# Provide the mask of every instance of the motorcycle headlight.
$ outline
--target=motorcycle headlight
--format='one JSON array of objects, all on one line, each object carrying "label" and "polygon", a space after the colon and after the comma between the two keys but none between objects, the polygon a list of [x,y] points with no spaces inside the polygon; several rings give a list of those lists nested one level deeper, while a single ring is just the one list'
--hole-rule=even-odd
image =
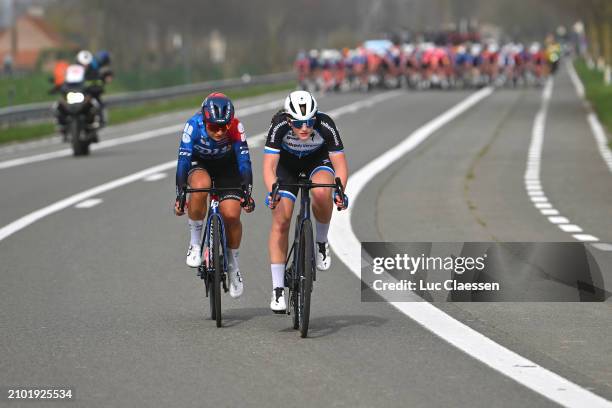
[{"label": "motorcycle headlight", "polygon": [[69,92],[66,96],[67,103],[70,104],[82,103],[84,101],[85,97],[83,93],[77,92]]}]

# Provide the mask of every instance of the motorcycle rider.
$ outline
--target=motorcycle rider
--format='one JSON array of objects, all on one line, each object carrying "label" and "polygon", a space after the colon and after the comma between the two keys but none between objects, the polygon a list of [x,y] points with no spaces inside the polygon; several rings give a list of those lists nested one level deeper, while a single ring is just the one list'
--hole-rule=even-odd
[{"label": "motorcycle rider", "polygon": [[101,96],[104,92],[104,88],[106,84],[111,82],[113,73],[110,67],[111,60],[109,52],[104,50],[100,51],[94,55],[89,50],[82,50],[77,55],[77,62],[86,68],[85,77],[88,93],[92,96],[95,101],[96,107],[100,114],[97,117],[99,123],[94,123],[93,127],[104,127],[107,121],[107,113],[103,102]]}]

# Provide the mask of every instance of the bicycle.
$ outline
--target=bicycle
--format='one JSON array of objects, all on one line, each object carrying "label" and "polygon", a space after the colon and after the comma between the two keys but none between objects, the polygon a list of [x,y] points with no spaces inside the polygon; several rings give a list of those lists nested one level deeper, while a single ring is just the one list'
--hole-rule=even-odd
[{"label": "bicycle", "polygon": [[[311,295],[313,288],[313,283],[316,279],[316,266],[312,223],[310,217],[310,199],[309,190],[315,188],[335,188],[336,193],[345,196],[340,178],[335,178],[335,184],[313,184],[304,173],[300,173],[297,183],[285,183],[278,181],[273,184],[270,199],[272,203],[276,202],[280,188],[299,187],[300,203],[300,209],[296,219],[294,239],[285,263],[285,286],[289,291],[289,304],[285,313],[290,315],[293,308],[293,329],[299,329],[302,338],[307,337],[309,325]],[[338,206],[338,211],[342,210]]]},{"label": "bicycle", "polygon": [[215,188],[213,179],[211,188],[184,188],[179,203],[181,211],[184,211],[187,193],[191,193],[204,192],[209,193],[210,201],[204,232],[204,238],[201,245],[200,252],[202,259],[202,263],[198,268],[198,276],[204,281],[206,294],[210,302],[210,315],[212,320],[216,320],[216,326],[221,328],[222,324],[221,299],[221,284],[223,287],[224,292],[228,292],[228,266],[226,236],[224,224],[222,216],[219,211],[219,192],[226,191],[242,192],[242,188]]}]

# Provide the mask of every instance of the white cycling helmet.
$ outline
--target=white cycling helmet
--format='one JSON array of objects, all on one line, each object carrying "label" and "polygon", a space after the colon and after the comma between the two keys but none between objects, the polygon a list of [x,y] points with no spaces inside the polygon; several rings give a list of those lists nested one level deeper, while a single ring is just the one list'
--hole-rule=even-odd
[{"label": "white cycling helmet", "polygon": [[317,103],[314,97],[308,91],[293,91],[286,97],[284,105],[285,112],[291,117],[296,120],[308,120],[315,116],[317,112]]},{"label": "white cycling helmet", "polygon": [[86,50],[81,50],[77,55],[76,59],[78,63],[84,66],[88,66],[93,60],[93,56],[91,52]]}]

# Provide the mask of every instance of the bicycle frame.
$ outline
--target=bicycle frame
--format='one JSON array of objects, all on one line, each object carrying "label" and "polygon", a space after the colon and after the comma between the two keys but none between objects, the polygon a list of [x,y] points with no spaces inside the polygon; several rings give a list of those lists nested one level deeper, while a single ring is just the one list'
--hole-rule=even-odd
[{"label": "bicycle frame", "polygon": [[218,198],[218,193],[222,191],[241,191],[241,188],[215,188],[214,179],[210,188],[184,188],[180,206],[184,208],[187,193],[195,193],[200,192],[209,193],[210,202],[206,219],[206,224],[204,232],[204,238],[200,250],[200,254],[204,260],[203,264],[198,267],[198,276],[205,281],[206,287],[206,294],[209,295],[208,279],[206,279],[208,273],[213,272],[209,254],[204,252],[205,248],[209,248],[212,240],[212,231],[211,227],[213,218],[217,218],[219,222],[221,235],[220,240],[224,256],[223,259],[223,266],[221,272],[224,291],[228,291],[226,278],[226,274],[228,269],[227,248],[227,242],[224,221],[219,209],[220,202]]},{"label": "bicycle frame", "polygon": [[[303,225],[306,220],[310,220],[311,216],[310,199],[309,189],[324,187],[335,189],[337,193],[343,195],[343,189],[342,184],[339,178],[335,178],[335,184],[315,184],[303,174],[299,175],[297,183],[284,183],[280,181],[273,186],[272,197],[272,202],[278,194],[281,187],[293,187],[297,186],[299,189],[300,201],[300,205],[294,237],[294,240],[288,253],[285,264],[286,276],[286,286],[293,290],[295,289],[295,283],[300,278],[295,276],[297,269],[297,264],[298,260],[295,255],[296,247],[298,244]],[[293,253],[292,264],[290,268],[286,268]],[[313,281],[316,281],[316,267],[313,276]]]},{"label": "bicycle frame", "polygon": [[[293,243],[288,253],[285,265],[285,270],[289,272],[287,266],[294,250],[298,243],[305,220],[310,219],[311,215],[310,201],[309,188],[305,186],[300,186],[299,194],[300,196],[300,207],[297,219]],[[295,255],[292,260],[292,267],[290,273],[286,273],[291,281],[286,283],[292,283],[292,286],[286,285],[293,290],[294,289],[293,285],[298,277],[294,276],[297,270],[297,265],[298,259]],[[314,275],[312,280],[316,280],[316,270]],[[309,180],[306,184],[311,184]]]},{"label": "bicycle frame", "polygon": [[219,202],[216,194],[210,194],[210,202],[204,234],[204,239],[200,248],[200,255],[205,257],[203,257],[205,264],[200,266],[198,269],[198,275],[205,280],[207,296],[209,291],[208,284],[208,280],[206,280],[204,272],[209,273],[213,267],[210,261],[210,257],[208,253],[204,254],[204,248],[209,248],[213,239],[211,226],[213,218],[217,218],[219,222],[221,235],[220,240],[224,256],[223,257],[223,270],[221,272],[224,291],[228,292],[225,276],[228,269],[227,248],[225,228],[222,216],[219,211]]}]

